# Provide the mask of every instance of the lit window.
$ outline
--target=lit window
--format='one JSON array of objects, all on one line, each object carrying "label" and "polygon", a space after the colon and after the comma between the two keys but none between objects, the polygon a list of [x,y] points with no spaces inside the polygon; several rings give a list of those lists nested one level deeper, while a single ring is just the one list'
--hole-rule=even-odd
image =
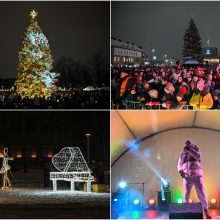
[{"label": "lit window", "polygon": [[47,154],[48,159],[49,158],[52,158],[53,157],[53,153],[52,150],[49,150]]},{"label": "lit window", "polygon": [[22,158],[22,153],[21,152],[17,152],[16,154],[16,158]]},{"label": "lit window", "polygon": [[116,62],[116,57],[114,57],[114,62]]},{"label": "lit window", "polygon": [[126,60],[125,56],[123,59],[124,63]]},{"label": "lit window", "polygon": [[36,150],[35,152],[34,150],[31,154],[31,158],[36,158],[37,156]]}]

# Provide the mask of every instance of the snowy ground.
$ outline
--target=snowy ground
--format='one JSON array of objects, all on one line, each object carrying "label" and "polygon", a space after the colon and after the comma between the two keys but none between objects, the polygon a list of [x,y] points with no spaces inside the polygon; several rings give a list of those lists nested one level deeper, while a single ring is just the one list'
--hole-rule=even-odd
[{"label": "snowy ground", "polygon": [[62,190],[54,192],[52,190],[36,189],[14,188],[6,190],[0,190],[0,206],[12,206],[39,207],[43,206],[56,207],[62,206],[63,207],[77,207],[110,207],[110,193],[93,193],[95,192],[90,193],[78,191],[72,192],[69,190]]}]

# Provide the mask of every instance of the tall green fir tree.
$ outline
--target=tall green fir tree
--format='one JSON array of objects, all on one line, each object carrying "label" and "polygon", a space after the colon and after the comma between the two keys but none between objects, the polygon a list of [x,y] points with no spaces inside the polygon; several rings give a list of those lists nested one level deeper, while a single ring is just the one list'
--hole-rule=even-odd
[{"label": "tall green fir tree", "polygon": [[53,60],[49,46],[48,41],[45,35],[43,34],[41,29],[38,24],[36,18],[38,13],[33,10],[30,15],[31,19],[30,20],[30,24],[26,30],[23,42],[23,47],[19,53],[18,72],[17,77],[15,83],[16,89],[17,87],[17,92],[23,96],[26,96],[32,98],[36,96],[43,96],[47,97],[51,95],[56,89],[56,83],[58,79],[59,74],[50,71],[53,69]]},{"label": "tall green fir tree", "polygon": [[201,60],[202,58],[202,43],[200,35],[197,27],[192,17],[189,23],[189,25],[185,32],[184,37],[183,55],[183,58],[186,59],[194,59]]}]

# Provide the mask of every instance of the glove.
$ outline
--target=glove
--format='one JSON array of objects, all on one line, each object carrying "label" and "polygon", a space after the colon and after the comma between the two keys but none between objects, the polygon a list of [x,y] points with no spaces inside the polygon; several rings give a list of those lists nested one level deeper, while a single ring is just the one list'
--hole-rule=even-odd
[{"label": "glove", "polygon": [[182,178],[185,178],[185,174],[181,169],[179,172]]}]

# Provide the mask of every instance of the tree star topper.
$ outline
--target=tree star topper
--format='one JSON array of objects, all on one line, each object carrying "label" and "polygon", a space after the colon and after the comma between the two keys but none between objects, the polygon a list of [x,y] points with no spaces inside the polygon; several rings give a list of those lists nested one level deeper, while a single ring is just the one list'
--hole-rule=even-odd
[{"label": "tree star topper", "polygon": [[37,15],[38,13],[34,10],[30,13],[30,15],[32,18],[33,20]]}]

